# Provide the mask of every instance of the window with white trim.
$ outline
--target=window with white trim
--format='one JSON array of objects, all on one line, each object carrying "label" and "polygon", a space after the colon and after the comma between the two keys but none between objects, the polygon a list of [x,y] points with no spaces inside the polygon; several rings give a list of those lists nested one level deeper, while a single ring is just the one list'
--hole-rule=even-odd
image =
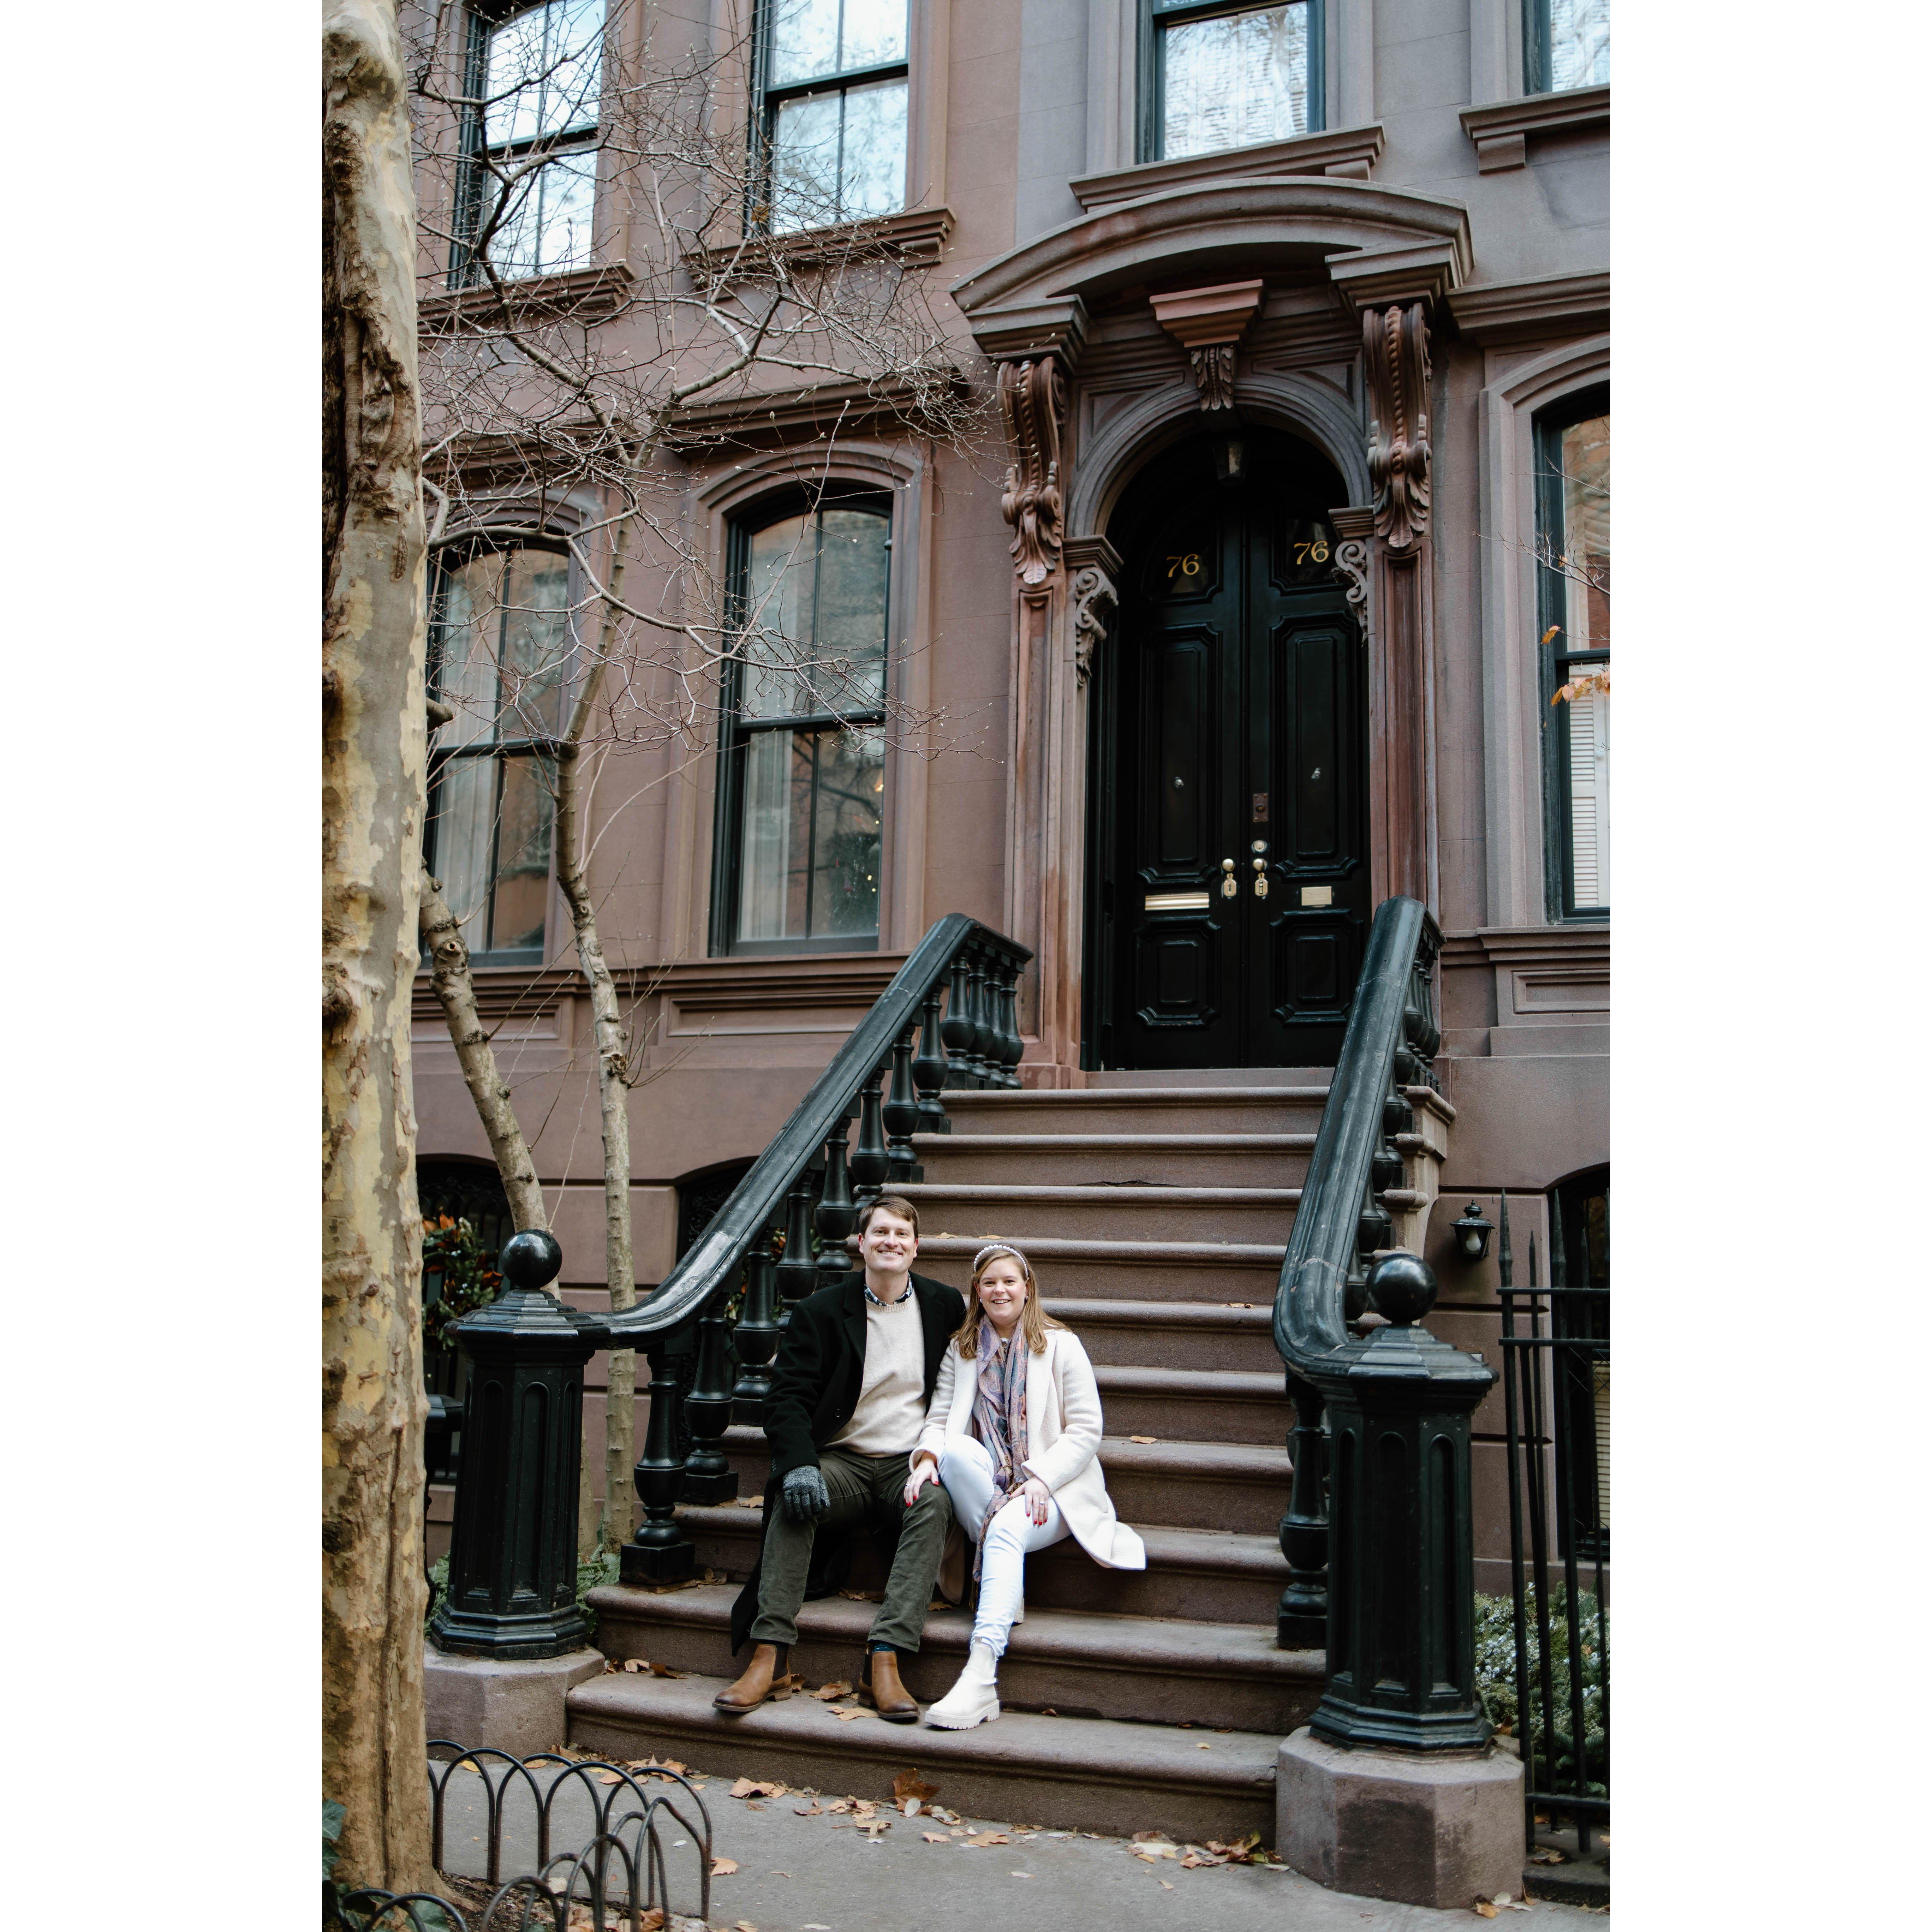
[{"label": "window with white trim", "polygon": [[1533,94],[1606,85],[1610,80],[1610,0],[1524,0],[1525,90]]}]

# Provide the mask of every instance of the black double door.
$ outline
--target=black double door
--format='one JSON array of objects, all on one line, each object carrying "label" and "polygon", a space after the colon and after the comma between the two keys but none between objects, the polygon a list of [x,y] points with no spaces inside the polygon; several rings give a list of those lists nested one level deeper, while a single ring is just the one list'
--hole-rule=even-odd
[{"label": "black double door", "polygon": [[1106,722],[1114,738],[1100,806],[1112,849],[1103,856],[1106,1006],[1098,1064],[1150,1069],[1332,1065],[1337,1058],[1369,924],[1364,652],[1335,571],[1333,536],[1320,506],[1345,500],[1328,465],[1289,438],[1250,435],[1198,442],[1172,458],[1119,528],[1127,584]]}]

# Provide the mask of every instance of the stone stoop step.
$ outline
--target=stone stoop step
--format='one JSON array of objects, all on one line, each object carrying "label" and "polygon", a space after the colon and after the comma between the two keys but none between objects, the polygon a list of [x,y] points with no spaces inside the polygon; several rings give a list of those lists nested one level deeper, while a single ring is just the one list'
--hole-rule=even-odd
[{"label": "stone stoop step", "polygon": [[[1285,1736],[1310,1714],[1324,1688],[1322,1652],[1279,1650],[1271,1628],[1042,1608],[1031,1605],[1012,1633],[1000,1673],[1001,1699],[1022,1708],[1130,1721],[1238,1727]],[[730,1610],[739,1587],[728,1584],[656,1593],[614,1585],[595,1590],[590,1598],[598,1618],[598,1648],[613,1659],[635,1658],[729,1680],[749,1658],[748,1648],[734,1658],[729,1647]],[[866,1638],[877,1610],[872,1602],[834,1595],[803,1606],[791,1663],[812,1687],[840,1678],[861,1683]],[[971,1618],[963,1610],[931,1612],[918,1654],[901,1661],[906,1687],[922,1702],[932,1702],[949,1690],[965,1661]]]},{"label": "stone stoop step", "polygon": [[[1136,1525],[1148,1550],[1148,1567],[1142,1571],[1112,1571],[1094,1564],[1070,1539],[1029,1556],[1026,1574],[1027,1600],[1045,1608],[1112,1610],[1137,1616],[1190,1618],[1221,1623],[1271,1624],[1289,1574],[1276,1536]],[[761,1532],[761,1511],[731,1505],[685,1506],[678,1511],[678,1522],[694,1544],[698,1563],[742,1584],[756,1560]],[[886,1573],[863,1537],[856,1540],[850,1588],[881,1588]]]},{"label": "stone stoop step", "polygon": [[[1133,1298],[1214,1305],[1237,1300],[1272,1306],[1293,1214],[1283,1213],[1275,1240],[1136,1240],[1030,1236],[1023,1244],[1042,1280],[1049,1302],[1057,1297],[1100,1298],[1116,1294]],[[970,1232],[956,1233],[925,1216],[916,1269],[964,1292],[969,1284],[972,1259],[989,1236],[1018,1239],[1018,1231],[998,1226],[1000,1208],[998,1201],[976,1204],[966,1221]]]},{"label": "stone stoop step", "polygon": [[[1256,1832],[1274,1843],[1277,1735],[1243,1730],[1221,1733],[1154,1724],[1012,1712],[964,1732],[885,1724],[871,1712],[842,1721],[824,1702],[798,1695],[734,1718],[718,1713],[711,1701],[727,1679],[693,1676],[673,1680],[619,1672],[590,1678],[568,1694],[569,1739],[575,1745],[619,1760],[669,1756],[716,1774],[772,1779],[833,1795],[890,1800],[894,1777],[910,1767],[938,1788],[938,1802],[967,1816],[1122,1835],[1157,1829],[1196,1842]],[[901,1818],[896,1829],[919,1829],[916,1820]]]},{"label": "stone stoop step", "polygon": [[1316,1136],[1313,1132],[1275,1135],[1176,1134],[969,1134],[956,1132],[950,1135],[914,1135],[914,1154],[932,1179],[935,1167],[944,1184],[997,1183],[1011,1175],[1020,1162],[1029,1181],[1047,1184],[1298,1186],[1304,1180]]},{"label": "stone stoop step", "polygon": [[1326,1085],[1297,1084],[1282,1086],[947,1090],[942,1097],[955,1135],[1004,1134],[1233,1133],[1276,1134],[1315,1132],[1328,1092]]},{"label": "stone stoop step", "polygon": [[1037,1238],[1201,1243],[1285,1241],[1302,1192],[1299,1187],[1235,1187],[1186,1185],[1052,1186],[1016,1184],[950,1184],[930,1180],[902,1184],[898,1191],[919,1209],[922,1229],[954,1238],[988,1227],[1028,1245]]}]

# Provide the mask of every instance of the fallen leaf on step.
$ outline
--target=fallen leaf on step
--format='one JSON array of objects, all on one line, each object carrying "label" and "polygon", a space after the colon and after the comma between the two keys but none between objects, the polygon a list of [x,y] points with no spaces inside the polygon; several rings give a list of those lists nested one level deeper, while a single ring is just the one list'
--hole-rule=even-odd
[{"label": "fallen leaf on step", "polygon": [[1528,1862],[1551,1864],[1560,1864],[1566,1862],[1565,1853],[1556,1847],[1541,1847],[1529,1854]]},{"label": "fallen leaf on step", "polygon": [[825,1808],[832,1814],[842,1814],[852,1810],[852,1801],[848,1798],[841,1798]]},{"label": "fallen leaf on step", "polygon": [[736,1798],[775,1797],[787,1795],[788,1787],[782,1783],[754,1780],[747,1777],[741,1777],[730,1787],[730,1795]]},{"label": "fallen leaf on step", "polygon": [[846,1720],[857,1719],[866,1714],[859,1708],[835,1708],[832,1714],[838,1719]]},{"label": "fallen leaf on step", "polygon": [[1223,1304],[1228,1307],[1233,1309],[1245,1310],[1252,1308],[1255,1304],[1244,1301],[1234,1301]]},{"label": "fallen leaf on step", "polygon": [[966,1845],[975,1848],[982,1848],[995,1844],[1006,1844],[1011,1842],[1008,1834],[1001,1832],[992,1832],[981,1833],[968,1838],[964,1841]]},{"label": "fallen leaf on step", "polygon": [[938,1844],[946,1844],[952,1842],[946,1833],[927,1832],[920,1834],[924,1841]]},{"label": "fallen leaf on step", "polygon": [[1197,1744],[1196,1748],[1198,1750],[1205,1750],[1211,1749],[1211,1743],[1204,1742]]},{"label": "fallen leaf on step", "polygon": [[854,1816],[862,1821],[874,1815],[878,1808],[875,1801],[860,1801],[854,1799],[852,1803]]},{"label": "fallen leaf on step", "polygon": [[758,1932],[758,1928],[751,1922],[746,1920],[734,1922],[734,1932]]},{"label": "fallen leaf on step", "polygon": [[1498,1916],[1496,1906],[1486,1901],[1480,1901],[1472,1908],[1476,1914],[1488,1918],[1493,1918]]},{"label": "fallen leaf on step", "polygon": [[1174,1888],[1172,1883],[1164,1880],[1159,1882],[1163,1888],[1172,1890]]},{"label": "fallen leaf on step", "polygon": [[892,1788],[895,1800],[928,1801],[938,1796],[940,1787],[924,1780],[916,1769],[908,1768],[895,1775]]},{"label": "fallen leaf on step", "polygon": [[810,1694],[814,1698],[828,1702],[838,1697],[850,1694],[854,1688],[850,1681],[841,1679],[825,1684]]},{"label": "fallen leaf on step", "polygon": [[649,1669],[648,1660],[640,1658],[631,1658],[623,1660],[622,1669],[625,1672],[634,1673],[643,1672]]},{"label": "fallen leaf on step", "polygon": [[887,1819],[872,1818],[864,1821],[860,1828],[864,1831],[870,1839],[875,1842],[883,1832],[891,1828],[892,1820]]},{"label": "fallen leaf on step", "polygon": [[1151,1436],[1141,1435],[1134,1435],[1129,1437],[1130,1441],[1136,1444],[1152,1444],[1157,1443],[1160,1439]]},{"label": "fallen leaf on step", "polygon": [[604,1772],[598,1773],[598,1782],[606,1784],[614,1784],[622,1783],[624,1780],[621,1774],[613,1772]]},{"label": "fallen leaf on step", "polygon": [[712,1876],[715,1877],[735,1874],[739,1868],[736,1862],[728,1858],[719,1857],[714,1858],[712,1868]]},{"label": "fallen leaf on step", "polygon": [[815,1802],[808,1808],[794,1808],[794,1815],[804,1817],[827,1815]]},{"label": "fallen leaf on step", "polygon": [[686,1673],[661,1664],[652,1663],[648,1666],[653,1676],[662,1678],[675,1679],[682,1678]]}]

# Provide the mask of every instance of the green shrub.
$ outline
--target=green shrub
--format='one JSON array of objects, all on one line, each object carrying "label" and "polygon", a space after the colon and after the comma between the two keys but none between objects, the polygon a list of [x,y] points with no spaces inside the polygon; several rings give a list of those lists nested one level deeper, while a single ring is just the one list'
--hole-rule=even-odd
[{"label": "green shrub", "polygon": [[[1516,1737],[1549,1767],[1539,1775],[1553,1779],[1557,1787],[1573,1788],[1576,1772],[1570,1710],[1571,1670],[1564,1586],[1553,1586],[1550,1594],[1550,1664],[1553,1722],[1546,1723],[1540,1711],[1540,1679],[1536,1593],[1533,1586],[1524,1593],[1529,1710],[1526,1724],[1518,1708],[1513,1607],[1508,1597],[1476,1595],[1475,1656],[1477,1689],[1486,1714],[1499,1732]],[[1580,1591],[1578,1596],[1586,1788],[1592,1795],[1606,1796],[1607,1745],[1604,1704],[1609,1618],[1605,1612],[1599,1644],[1598,1604],[1594,1593]]]}]

